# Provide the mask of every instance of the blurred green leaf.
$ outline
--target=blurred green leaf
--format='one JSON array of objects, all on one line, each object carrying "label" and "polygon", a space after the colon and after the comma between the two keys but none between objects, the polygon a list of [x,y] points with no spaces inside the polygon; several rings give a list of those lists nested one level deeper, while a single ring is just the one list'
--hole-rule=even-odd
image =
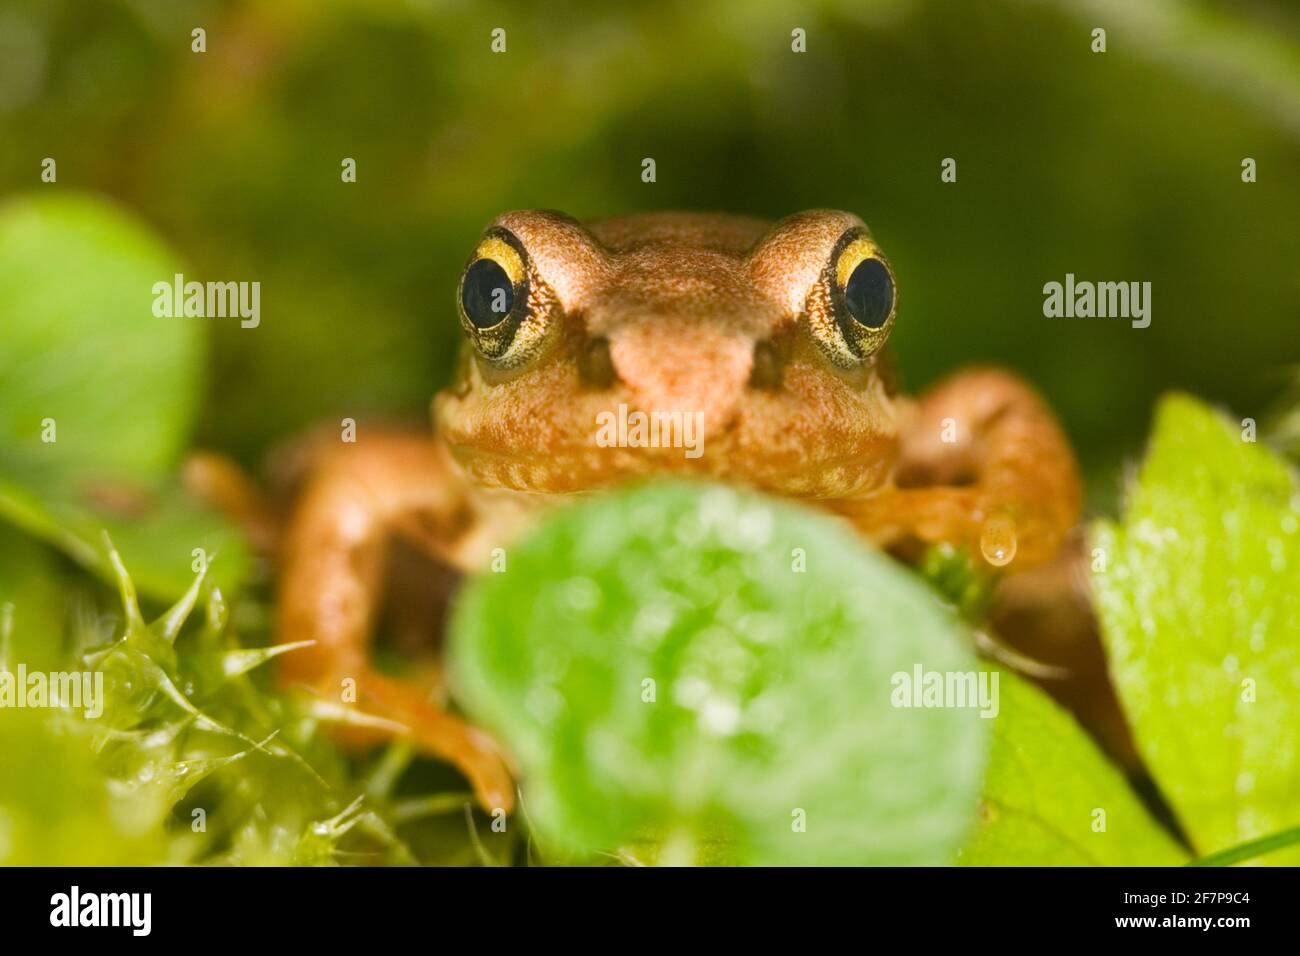
[{"label": "blurred green leaf", "polygon": [[242,534],[225,519],[193,500],[172,480],[147,483],[117,481],[66,474],[56,467],[34,468],[31,462],[17,464],[0,457],[0,463],[11,465],[0,477],[0,516],[51,543],[106,580],[112,577],[102,536],[106,530],[131,567],[140,592],[157,599],[172,599],[183,593],[193,577],[197,549],[203,550],[203,560],[211,563],[212,580],[229,593],[244,579],[249,567],[249,551]]},{"label": "blurred green leaf", "polygon": [[1120,772],[1101,752],[1070,715],[1034,686],[1005,671],[1000,681],[1000,710],[994,726],[979,822],[971,840],[958,857],[962,865],[1063,866],[1094,865],[1113,866],[1176,865],[1186,861],[1186,855],[1151,817]]},{"label": "blurred green leaf", "polygon": [[[1293,470],[1264,446],[1243,440],[1243,430],[1190,397],[1174,395],[1160,403],[1148,455],[1128,494],[1122,522],[1100,522],[1093,542],[1105,555],[1107,570],[1092,575],[1112,672],[1142,756],[1200,854],[1210,853],[1300,823],[1296,784],[1300,774],[1300,726],[1295,719],[1295,701],[1300,698],[1300,490]],[[1268,857],[1268,862],[1297,862],[1295,849]]]},{"label": "blurred green leaf", "polygon": [[660,861],[779,864],[937,864],[950,861],[973,816],[988,725],[973,709],[908,709],[891,706],[892,676],[920,665],[931,671],[971,671],[976,667],[964,629],[925,585],[821,515],[724,487],[664,483],[615,493],[561,514],[508,555],[506,572],[485,575],[472,585],[455,615],[451,651],[455,685],[470,713],[503,740],[525,774],[524,809],[543,837],[566,850],[615,852],[652,832],[664,835]]},{"label": "blurred green leaf", "polygon": [[[58,574],[51,551],[13,529],[0,524],[0,636],[5,632],[6,624],[4,606],[9,605],[8,618],[10,665],[22,660],[32,667],[50,665],[60,657],[64,618],[63,582]],[[0,667],[6,663],[0,653]]]},{"label": "blurred green leaf", "polygon": [[92,198],[56,196],[15,200],[0,210],[0,315],[6,335],[0,353],[0,515],[52,543],[101,574],[108,572],[101,544],[103,528],[109,530],[133,568],[141,590],[163,598],[182,593],[191,578],[191,555],[195,547],[219,556],[215,578],[228,589],[244,575],[247,557],[239,534],[225,522],[186,498],[169,478],[185,442],[201,389],[204,332],[197,319],[153,317],[151,287],[178,272],[174,256],[141,225],[109,204]]},{"label": "blurred green leaf", "polygon": [[[204,344],[201,320],[152,316],[152,286],[181,270],[174,255],[146,229],[118,208],[87,196],[58,196],[15,199],[0,210],[0,317],[4,330],[4,347],[0,351],[0,446],[8,454],[31,456],[41,463],[57,462],[63,470],[90,469],[121,477],[149,477],[173,465],[185,441],[201,391]],[[58,441],[42,441],[43,421],[54,421]]]}]

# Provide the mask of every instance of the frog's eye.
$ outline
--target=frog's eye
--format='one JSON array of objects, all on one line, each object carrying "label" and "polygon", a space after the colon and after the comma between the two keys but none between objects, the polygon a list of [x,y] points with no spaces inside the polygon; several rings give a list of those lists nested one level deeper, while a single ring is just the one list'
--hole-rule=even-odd
[{"label": "frog's eye", "polygon": [[490,231],[479,244],[461,278],[458,297],[462,325],[479,353],[494,365],[505,368],[521,365],[535,355],[545,340],[545,333],[549,324],[547,315],[532,315],[537,302],[545,300],[544,289],[531,269],[522,245],[516,236],[504,229],[497,228]]},{"label": "frog's eye", "polygon": [[893,311],[893,283],[888,270],[881,260],[874,258],[864,258],[855,266],[844,286],[844,299],[847,313],[856,326],[875,331],[883,329]]},{"label": "frog's eye", "polygon": [[819,344],[832,360],[845,367],[855,366],[879,350],[888,338],[896,315],[896,293],[892,270],[874,241],[862,229],[853,229],[837,243],[821,285],[810,304],[810,319]]},{"label": "frog's eye", "polygon": [[473,326],[479,330],[488,329],[505,320],[513,307],[514,285],[506,271],[497,261],[491,258],[481,258],[474,261],[466,271],[461,288],[461,302],[465,315]]}]

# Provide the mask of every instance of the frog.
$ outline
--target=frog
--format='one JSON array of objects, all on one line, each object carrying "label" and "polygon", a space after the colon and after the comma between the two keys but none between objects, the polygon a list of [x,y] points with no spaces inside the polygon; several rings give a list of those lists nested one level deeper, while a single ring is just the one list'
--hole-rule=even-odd
[{"label": "frog", "polygon": [[[677,478],[724,482],[800,503],[827,514],[873,545],[913,563],[935,545],[959,550],[1002,575],[1027,574],[1056,560],[1079,521],[1083,491],[1077,461],[1060,423],[1038,391],[1012,371],[983,365],[960,369],[913,397],[900,390],[888,347],[901,302],[894,268],[862,219],[849,212],[817,208],[774,221],[727,213],[649,212],[584,222],[552,210],[511,211],[490,221],[461,272],[456,297],[460,347],[452,382],[432,398],[432,429],[364,429],[350,442],[334,441],[316,455],[279,536],[276,637],[300,648],[282,658],[282,679],[337,700],[346,685],[373,726],[348,730],[359,747],[396,736],[461,771],[484,808],[512,810],[514,769],[502,747],[456,712],[430,680],[379,670],[370,658],[392,542],[399,539],[463,575],[482,573],[543,515],[581,497],[632,481]],[[698,445],[672,441],[601,441],[599,424],[615,413],[702,423]]]}]

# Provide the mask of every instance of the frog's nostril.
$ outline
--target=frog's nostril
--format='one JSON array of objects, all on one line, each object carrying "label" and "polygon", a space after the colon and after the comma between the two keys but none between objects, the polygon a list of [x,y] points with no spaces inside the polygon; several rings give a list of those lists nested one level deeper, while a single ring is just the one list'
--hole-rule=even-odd
[{"label": "frog's nostril", "polygon": [[703,413],[710,429],[733,417],[750,375],[753,357],[752,340],[729,329],[717,329],[693,316],[655,316],[627,323],[610,336],[609,351],[617,377],[627,388],[629,405],[648,413]]},{"label": "frog's nostril", "polygon": [[782,373],[782,364],[776,348],[770,341],[760,340],[754,345],[753,362],[748,384],[753,388],[768,390],[776,390],[780,388]]},{"label": "frog's nostril", "polygon": [[610,352],[609,339],[602,337],[595,337],[584,343],[579,352],[577,363],[581,380],[589,387],[603,389],[612,386],[618,377]]}]

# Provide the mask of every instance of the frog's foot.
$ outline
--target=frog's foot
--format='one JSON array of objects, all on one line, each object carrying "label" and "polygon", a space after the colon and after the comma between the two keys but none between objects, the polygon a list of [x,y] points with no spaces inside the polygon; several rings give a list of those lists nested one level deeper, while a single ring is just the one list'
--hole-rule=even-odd
[{"label": "frog's foot", "polygon": [[876,544],[911,562],[917,562],[929,545],[951,545],[996,568],[1004,567],[1019,558],[1019,564],[1043,561],[1057,545],[1055,538],[1025,533],[1031,526],[1017,519],[1017,512],[972,488],[953,488],[938,486],[934,488],[899,488],[886,490],[875,496],[836,502],[833,508],[848,518],[860,532]]},{"label": "frog's foot", "polygon": [[[407,738],[422,752],[453,765],[468,779],[480,805],[490,813],[499,809],[509,813],[513,807],[513,778],[499,747],[489,735],[434,702],[423,687],[367,668],[356,679],[356,708],[366,715],[379,718],[393,725],[391,729],[374,726],[345,726],[336,735],[344,747],[365,748],[387,739]],[[340,682],[329,681],[331,692],[336,693]]]},{"label": "frog's foot", "polygon": [[992,567],[1001,568],[1015,562],[1017,569],[1049,562],[1059,549],[1064,535],[1060,522],[1025,503],[1002,500],[977,487],[936,486],[920,488],[891,489],[868,498],[835,502],[833,508],[851,520],[858,530],[878,545],[914,561],[928,545],[947,544],[962,548]]},{"label": "frog's foot", "polygon": [[1051,561],[1078,520],[1082,491],[1071,450],[1048,408],[1030,387],[1011,374],[997,369],[971,369],[940,383],[919,399],[903,436],[897,472],[898,485],[860,499],[833,503],[836,508],[879,544],[913,559],[927,545],[944,542],[965,548],[991,566],[1019,571]]},{"label": "frog's foot", "polygon": [[891,489],[867,498],[842,500],[833,503],[834,509],[848,518],[859,531],[883,548],[903,551],[910,556],[916,545],[951,544],[958,547],[979,548],[985,525],[985,508],[979,494],[972,488],[928,487],[911,489]]}]

